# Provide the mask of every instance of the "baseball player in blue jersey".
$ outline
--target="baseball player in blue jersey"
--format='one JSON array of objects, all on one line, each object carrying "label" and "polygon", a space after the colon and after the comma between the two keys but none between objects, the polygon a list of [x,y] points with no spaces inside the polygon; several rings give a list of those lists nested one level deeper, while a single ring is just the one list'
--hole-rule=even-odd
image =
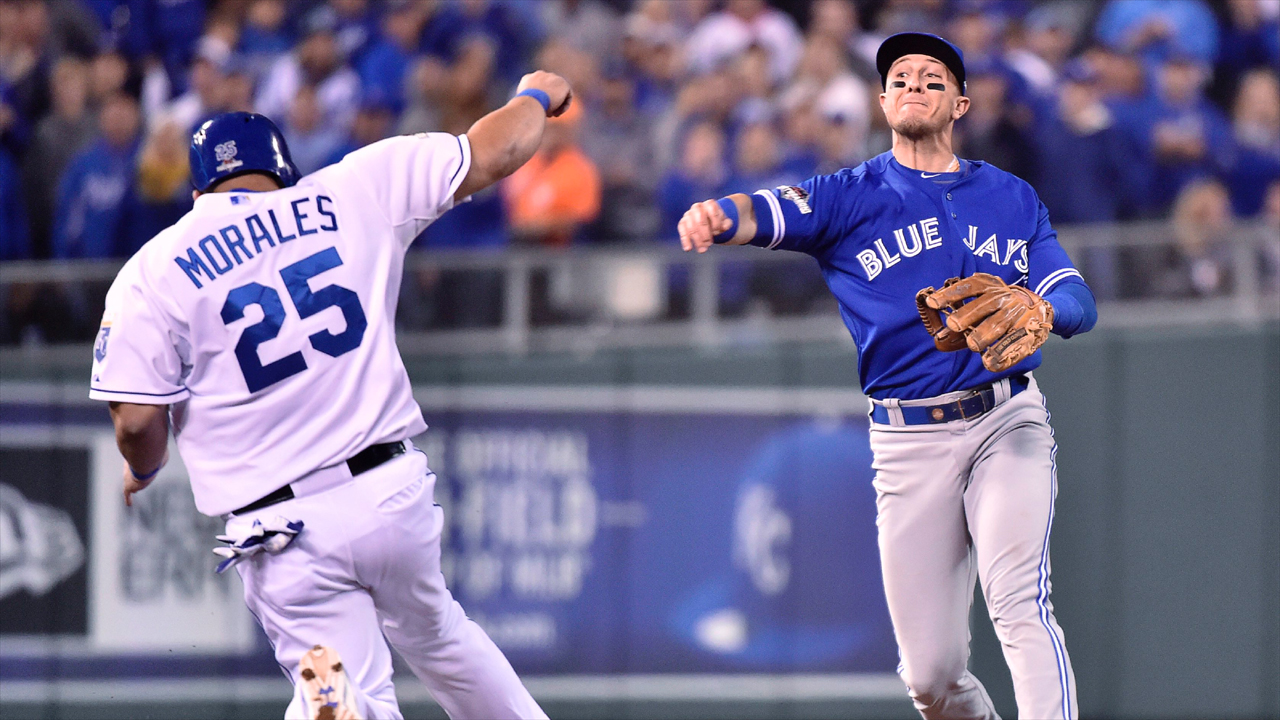
[{"label": "baseball player in blue jersey", "polygon": [[515,99],[474,123],[465,135],[426,133],[382,140],[306,177],[299,177],[279,129],[261,114],[226,113],[201,124],[191,143],[194,209],[150,241],[125,264],[109,291],[93,362],[90,397],[108,402],[124,464],[124,499],[144,490],[164,467],[171,428],[189,475],[198,510],[227,520],[219,572],[234,566],[243,581],[246,603],[265,631],[279,663],[296,686],[286,719],[399,718],[388,640],[452,718],[546,718],[497,646],[454,600],[440,571],[443,510],[432,502],[435,476],[409,439],[427,429],[395,343],[394,322],[405,252],[424,228],[456,204],[520,168],[540,145],[545,122],[569,106],[570,86],[554,73],[525,75]]},{"label": "baseball player in blue jersey", "polygon": [[1027,183],[984,162],[959,159],[952,152],[952,125],[969,109],[962,52],[942,37],[904,32],[886,39],[876,55],[884,90],[879,100],[893,133],[893,149],[854,168],[799,183],[695,204],[678,223],[683,249],[704,252],[713,244],[753,245],[804,252],[816,258],[858,348],[861,386],[870,399],[879,542],[885,591],[901,659],[899,671],[918,710],[926,718],[997,718],[984,686],[968,671],[970,606],[975,579],[979,579],[1013,679],[1020,718],[1077,718],[1075,677],[1050,601],[1049,539],[1056,488],[1055,444],[1044,400],[1030,372],[1041,363],[1039,349],[1050,330],[1066,338],[1091,329],[1097,318],[1092,294],[1057,241],[1045,207]]}]

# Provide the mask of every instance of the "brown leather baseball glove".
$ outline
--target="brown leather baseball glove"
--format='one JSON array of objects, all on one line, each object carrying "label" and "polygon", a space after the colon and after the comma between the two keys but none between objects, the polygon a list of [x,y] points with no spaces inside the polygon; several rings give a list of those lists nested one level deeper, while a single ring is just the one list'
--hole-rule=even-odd
[{"label": "brown leather baseball glove", "polygon": [[941,289],[926,288],[917,293],[917,306],[926,328],[934,338],[936,347],[944,351],[957,350],[965,346],[981,355],[985,367],[992,372],[999,372],[1015,365],[1036,351],[1048,338],[1054,316],[1052,305],[1025,287],[1008,285],[998,277],[985,273],[976,273],[966,278],[948,280]]}]

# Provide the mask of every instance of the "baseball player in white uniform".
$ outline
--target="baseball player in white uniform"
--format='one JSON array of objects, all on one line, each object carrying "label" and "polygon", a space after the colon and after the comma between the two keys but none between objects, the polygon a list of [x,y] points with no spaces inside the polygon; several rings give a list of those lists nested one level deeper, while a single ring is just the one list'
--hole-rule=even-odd
[{"label": "baseball player in white uniform", "polygon": [[433,503],[434,475],[408,438],[427,429],[396,346],[394,320],[406,249],[421,230],[459,201],[523,166],[539,146],[546,118],[566,110],[571,89],[560,76],[539,71],[523,77],[517,96],[458,136],[436,133],[387,139],[350,154],[342,161],[299,180],[280,131],[263,115],[231,112],[208,121],[194,134],[191,155],[195,202],[191,212],[147,243],[122,269],[109,292],[92,368],[91,398],[108,402],[123,457],[125,502],[145,488],[165,462],[170,427],[189,472],[198,510],[227,520],[220,570],[234,565],[243,580],[246,600],[296,687],[286,718],[401,718],[392,683],[391,642],[451,718],[546,718],[496,645],[451,596],[440,570],[442,509]]}]

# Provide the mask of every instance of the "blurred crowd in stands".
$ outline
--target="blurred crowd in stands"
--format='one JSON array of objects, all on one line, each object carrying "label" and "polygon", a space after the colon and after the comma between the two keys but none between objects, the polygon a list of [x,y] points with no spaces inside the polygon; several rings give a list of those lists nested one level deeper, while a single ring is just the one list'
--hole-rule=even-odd
[{"label": "blurred crowd in stands", "polygon": [[[414,244],[419,249],[673,241],[679,215],[695,200],[783,184],[852,165],[890,148],[890,134],[878,106],[874,52],[885,35],[910,29],[943,34],[965,51],[972,109],[956,126],[957,153],[1014,172],[1036,187],[1056,225],[1171,218],[1186,220],[1175,249],[1153,258],[1137,285],[1099,280],[1100,295],[1193,295],[1220,291],[1223,279],[1196,269],[1242,219],[1280,224],[1280,0],[1107,0],[867,0],[110,0],[0,1],[0,259],[125,258],[191,207],[186,150],[194,127],[228,109],[261,111],[279,123],[303,174],[337,161],[347,152],[390,135],[428,131],[463,133],[480,116],[507,101],[522,73],[538,67],[565,75],[576,89],[573,111],[550,124],[538,156],[509,180],[445,215]],[[1099,275],[1127,277],[1128,268],[1102,262]]]}]

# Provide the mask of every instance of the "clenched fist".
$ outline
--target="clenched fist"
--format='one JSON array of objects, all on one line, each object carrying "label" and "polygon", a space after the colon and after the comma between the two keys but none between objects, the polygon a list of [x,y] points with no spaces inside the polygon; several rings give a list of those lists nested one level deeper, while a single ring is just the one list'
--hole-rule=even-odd
[{"label": "clenched fist", "polygon": [[562,77],[556,74],[539,70],[523,76],[517,88],[517,94],[521,91],[532,88],[546,92],[550,100],[550,108],[547,117],[557,117],[563,114],[569,107],[572,97],[571,89],[568,82]]},{"label": "clenched fist", "polygon": [[732,222],[726,215],[723,209],[716,200],[707,200],[691,206],[678,223],[678,231],[683,250],[704,253],[714,242],[714,236],[727,231],[732,226]]}]

